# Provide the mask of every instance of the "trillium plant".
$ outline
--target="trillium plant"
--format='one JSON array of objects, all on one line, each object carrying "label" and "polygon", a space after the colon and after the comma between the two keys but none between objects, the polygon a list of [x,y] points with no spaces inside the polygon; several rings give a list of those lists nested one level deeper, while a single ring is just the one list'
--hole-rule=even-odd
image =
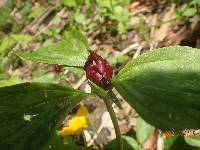
[{"label": "trillium plant", "polygon": [[[143,54],[127,63],[116,75],[111,65],[103,58],[95,52],[89,50],[89,45],[86,37],[79,31],[75,29],[69,29],[64,35],[59,43],[44,47],[39,48],[37,51],[30,53],[19,51],[15,54],[22,59],[34,61],[52,65],[56,65],[55,71],[62,71],[61,66],[72,67],[82,69],[85,71],[88,82],[92,89],[91,93],[86,93],[72,88],[50,83],[24,83],[0,88],[0,150],[30,150],[51,149],[55,150],[74,149],[82,149],[74,145],[70,148],[71,145],[68,137],[79,137],[89,125],[88,110],[81,102],[87,97],[99,96],[104,101],[113,123],[116,135],[117,147],[119,150],[123,150],[123,143],[115,113],[112,107],[113,102],[122,109],[120,102],[112,91],[114,87],[118,92],[137,112],[141,118],[162,131],[179,131],[187,129],[196,129],[200,128],[200,105],[199,101],[200,95],[200,50],[188,47],[176,46],[161,48]],[[67,114],[71,112],[74,107],[78,108],[74,117],[70,118],[66,126],[61,126]],[[91,149],[91,147],[85,147],[85,149]]]}]

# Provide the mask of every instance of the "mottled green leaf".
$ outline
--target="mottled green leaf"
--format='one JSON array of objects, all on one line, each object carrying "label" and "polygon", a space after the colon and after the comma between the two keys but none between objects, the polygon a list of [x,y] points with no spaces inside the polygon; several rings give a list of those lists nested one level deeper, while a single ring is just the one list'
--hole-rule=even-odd
[{"label": "mottled green leaf", "polygon": [[65,33],[63,38],[61,42],[58,44],[53,44],[49,46],[39,48],[38,50],[29,54],[29,53],[19,52],[16,54],[22,58],[29,60],[36,61],[49,64],[57,64],[66,66],[83,67],[87,59],[88,55],[88,44],[87,40],[79,31],[74,29],[70,29],[69,31]]},{"label": "mottled green leaf", "polygon": [[0,149],[5,150],[38,150],[42,148],[47,144],[50,139],[52,132],[55,132],[56,127],[55,127],[59,120],[61,119],[62,115],[68,112],[84,98],[89,95],[85,93],[66,87],[60,86],[55,84],[39,83],[25,83],[16,85],[0,88],[0,138]]},{"label": "mottled green leaf", "polygon": [[195,48],[176,46],[171,47],[158,49],[140,56],[134,60],[130,61],[119,73],[113,81],[114,85],[121,94],[135,109],[144,120],[153,125],[161,129],[166,130],[174,130],[195,129],[200,128],[200,82],[200,50]]}]

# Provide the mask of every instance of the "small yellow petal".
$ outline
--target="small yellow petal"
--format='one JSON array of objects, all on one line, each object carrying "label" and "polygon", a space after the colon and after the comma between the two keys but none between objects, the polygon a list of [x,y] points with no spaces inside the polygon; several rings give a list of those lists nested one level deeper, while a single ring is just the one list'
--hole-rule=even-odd
[{"label": "small yellow petal", "polygon": [[68,127],[64,127],[60,132],[59,130],[59,134],[63,136],[69,135],[73,135],[71,134],[73,131],[74,130]]},{"label": "small yellow petal", "polygon": [[78,110],[76,115],[71,121],[70,119],[69,125],[68,127],[64,127],[59,133],[61,133],[59,134],[63,136],[70,135],[80,135],[83,130],[87,128],[89,123],[88,122],[88,113],[89,115],[87,108],[85,106],[81,105]]},{"label": "small yellow petal", "polygon": [[89,113],[88,112],[87,108],[83,105],[81,105],[78,110],[76,114],[76,116],[88,116]]}]

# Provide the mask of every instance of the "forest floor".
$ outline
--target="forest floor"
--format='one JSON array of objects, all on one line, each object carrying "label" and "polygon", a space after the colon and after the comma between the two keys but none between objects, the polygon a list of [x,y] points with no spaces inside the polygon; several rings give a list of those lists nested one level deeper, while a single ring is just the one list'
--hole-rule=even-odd
[{"label": "forest floor", "polygon": [[[87,82],[84,72],[78,69],[64,68],[59,74],[55,70],[55,66],[46,65],[39,63],[23,61],[16,57],[15,52],[20,49],[30,52],[37,50],[41,46],[45,46],[59,41],[69,25],[72,24],[81,29],[88,38],[90,45],[90,50],[96,51],[110,63],[114,69],[115,75],[130,59],[134,59],[143,53],[157,48],[174,45],[182,45],[200,48],[200,22],[199,9],[195,12],[189,12],[184,14],[185,10],[193,7],[186,3],[173,3],[166,0],[140,0],[130,1],[123,5],[122,17],[119,13],[117,17],[123,20],[112,19],[111,15],[100,8],[88,5],[76,5],[71,7],[64,3],[57,6],[59,2],[55,0],[48,2],[44,0],[26,1],[18,0],[19,4],[11,4],[10,19],[1,29],[0,35],[1,37],[0,53],[1,55],[0,59],[3,69],[2,78],[0,81],[0,86],[8,85],[21,82],[30,81],[53,82],[65,85],[88,92],[92,91]],[[89,109],[90,113],[91,128],[84,132],[88,146],[92,145],[97,148],[101,147],[115,138],[115,133],[108,113],[102,100],[97,97],[90,99],[86,99],[84,102]],[[122,110],[113,104],[117,116],[122,134],[127,135],[135,135],[135,128],[138,115],[123,99],[116,91],[114,91],[122,102]],[[144,149],[156,149],[160,150],[164,149],[160,143],[165,137],[160,134],[158,130],[155,130],[151,137],[142,145]],[[4,7],[6,1],[0,1],[0,7]],[[25,39],[20,39],[20,35],[26,35]],[[12,43],[13,37],[18,41]],[[128,19],[122,18],[128,14]],[[24,14],[28,15],[24,20]],[[0,26],[2,21],[0,17]],[[18,37],[14,37],[17,33]]]}]

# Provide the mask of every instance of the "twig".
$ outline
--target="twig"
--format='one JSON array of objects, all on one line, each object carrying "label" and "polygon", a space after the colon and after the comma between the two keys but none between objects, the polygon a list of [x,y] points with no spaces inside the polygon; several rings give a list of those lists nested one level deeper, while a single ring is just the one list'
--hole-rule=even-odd
[{"label": "twig", "polygon": [[163,150],[163,145],[162,147],[163,143],[163,140],[161,136],[160,135],[159,133],[158,135],[157,144],[157,148],[155,149],[159,150]]},{"label": "twig", "polygon": [[[109,118],[108,117],[104,117],[103,120],[100,125],[97,131],[90,142],[89,142],[87,146],[91,146],[99,135],[105,124],[106,123],[107,123]],[[108,113],[109,112],[105,112],[103,113]],[[103,114],[103,115],[104,115],[105,114]]]},{"label": "twig", "polygon": [[80,79],[73,87],[74,89],[78,89],[86,80],[86,75],[84,74]]},{"label": "twig", "polygon": [[27,33],[32,30],[32,29],[37,27],[44,21],[47,16],[49,16],[50,13],[54,11],[53,10],[56,8],[54,6],[50,6],[48,7],[47,7],[43,14],[34,20],[27,26],[22,30],[22,33]]},{"label": "twig", "polygon": [[141,51],[143,47],[144,46],[140,46],[140,48],[139,46],[133,56],[133,60],[134,59],[139,56]]},{"label": "twig", "polygon": [[131,50],[136,49],[140,46],[138,45],[140,44],[136,43],[134,44],[133,44],[129,46],[123,50],[122,49],[122,54],[126,54],[130,52]]},{"label": "twig", "polygon": [[200,129],[194,131],[194,136],[199,136],[200,134]]},{"label": "twig", "polygon": [[[37,34],[34,35],[35,37],[43,33],[47,30],[50,28],[48,27],[51,27],[53,23],[52,20],[47,26],[43,26],[45,27],[41,30],[35,33]],[[60,15],[64,14],[64,12],[66,8],[64,8],[61,10],[57,13],[56,12],[56,16],[62,16]],[[65,24],[66,24],[66,23],[65,22]]]},{"label": "twig", "polygon": [[[44,21],[47,16],[54,10],[54,7],[50,6],[49,6],[39,18],[37,18],[24,28],[22,31],[23,34],[26,34],[34,27],[32,26],[37,27],[35,26],[33,25],[36,24],[37,24],[37,26],[43,22],[41,21]],[[41,30],[35,33],[34,37],[36,37],[45,32],[53,23],[51,22]],[[9,57],[17,50],[18,50],[18,49],[20,45],[20,43],[16,43],[16,44],[8,54],[8,58]],[[64,7],[62,10],[57,13],[58,14],[64,11],[65,9]],[[33,49],[36,49],[40,46],[38,45]]]},{"label": "twig", "polygon": [[150,49],[149,50],[151,51],[156,48],[158,47],[158,42],[156,41],[152,41],[150,44]]}]

